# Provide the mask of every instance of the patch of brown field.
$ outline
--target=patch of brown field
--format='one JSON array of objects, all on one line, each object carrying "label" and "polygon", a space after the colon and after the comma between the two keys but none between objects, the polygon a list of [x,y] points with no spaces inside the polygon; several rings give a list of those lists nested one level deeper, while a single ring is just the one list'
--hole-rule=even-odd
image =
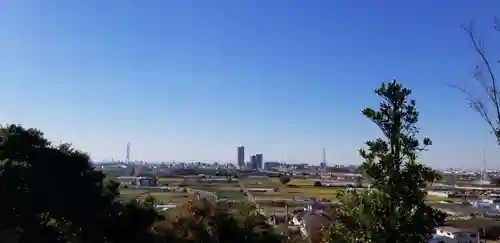
[{"label": "patch of brown field", "polygon": [[141,199],[145,199],[148,195],[153,196],[156,200],[161,201],[164,203],[169,203],[173,204],[180,205],[191,200],[195,198],[193,194],[185,192],[151,192],[149,193],[143,194],[138,198]]}]

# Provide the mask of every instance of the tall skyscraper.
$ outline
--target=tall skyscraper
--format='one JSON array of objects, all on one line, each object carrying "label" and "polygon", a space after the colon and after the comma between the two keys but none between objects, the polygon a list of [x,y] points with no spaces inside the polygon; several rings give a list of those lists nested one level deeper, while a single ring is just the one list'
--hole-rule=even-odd
[{"label": "tall skyscraper", "polygon": [[250,161],[251,169],[257,170],[258,169],[257,160],[256,158],[258,157],[255,155],[251,155],[250,157]]},{"label": "tall skyscraper", "polygon": [[255,169],[262,170],[263,168],[263,154],[257,154],[255,155],[256,159],[256,166],[257,168]]},{"label": "tall skyscraper", "polygon": [[242,145],[238,146],[237,152],[238,162],[238,167],[239,165],[240,169],[243,169],[245,166],[245,161],[244,146],[240,146]]},{"label": "tall skyscraper", "polygon": [[326,150],[324,147],[322,150],[322,160],[320,164],[320,166],[322,169],[326,169],[327,167],[326,154]]},{"label": "tall skyscraper", "polygon": [[130,162],[131,144],[129,141],[127,144],[126,151],[126,155],[125,162],[128,163]]}]

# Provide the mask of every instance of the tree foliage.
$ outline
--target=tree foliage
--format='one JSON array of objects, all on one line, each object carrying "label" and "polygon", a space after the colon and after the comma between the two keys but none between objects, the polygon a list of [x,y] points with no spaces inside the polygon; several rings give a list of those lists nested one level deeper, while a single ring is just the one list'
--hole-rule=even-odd
[{"label": "tree foliage", "polygon": [[257,213],[254,206],[250,204],[239,204],[234,209],[223,203],[215,203],[205,199],[195,200],[183,206],[175,219],[164,221],[159,221],[153,226],[153,230],[160,242],[177,242],[181,243],[196,242],[204,242],[208,243],[213,242],[222,243],[245,242],[263,242],[276,243],[281,242],[282,237],[274,233],[273,228],[267,224],[266,219],[263,215]]},{"label": "tree foliage", "polygon": [[0,128],[0,199],[0,242],[16,241],[30,243],[71,242],[76,243],[193,242],[280,242],[282,237],[274,233],[272,227],[266,223],[265,217],[257,213],[253,205],[239,205],[236,209],[227,204],[219,204],[203,200],[196,200],[181,208],[181,214],[176,217],[165,217],[157,212],[155,208],[157,201],[154,197],[149,195],[141,202],[134,200],[123,202],[119,200],[119,183],[108,179],[100,172],[94,170],[88,155],[72,148],[69,144],[55,145],[48,141],[41,132],[35,129],[27,129],[18,125],[11,125]]},{"label": "tree foliage", "polygon": [[500,177],[494,177],[496,178],[492,178],[491,181],[493,185],[500,186]]},{"label": "tree foliage", "polygon": [[286,175],[281,175],[279,178],[280,182],[285,185],[289,183],[291,180],[290,176]]},{"label": "tree foliage", "polygon": [[368,149],[360,149],[360,154],[364,161],[361,168],[365,175],[373,185],[362,192],[351,190],[343,194],[341,198],[342,206],[337,211],[337,220],[326,237],[331,242],[344,242],[349,243],[360,242],[403,242],[408,243],[425,242],[436,226],[444,222],[444,215],[425,204],[426,186],[438,178],[438,174],[431,169],[417,162],[419,152],[424,150],[432,142],[426,137],[421,144],[417,138],[419,131],[417,124],[419,114],[415,107],[415,101],[409,99],[411,91],[395,81],[384,83],[374,92],[382,99],[378,111],[370,108],[365,109],[361,112],[380,129],[384,137],[371,141],[366,142]]},{"label": "tree foliage", "polygon": [[[472,22],[468,25],[462,25],[461,27],[465,32],[470,41],[473,50],[479,58],[478,64],[476,64],[472,75],[479,85],[481,91],[479,95],[474,93],[470,88],[451,85],[466,95],[469,105],[469,107],[476,111],[487,124],[495,136],[497,142],[500,146],[500,90],[498,86],[497,72],[496,70],[497,66],[500,62],[499,58],[494,58],[488,55],[485,49],[484,41],[479,38],[477,34],[474,22]],[[500,32],[500,19],[495,17],[493,25],[496,32]]]},{"label": "tree foliage", "polygon": [[[118,183],[106,179],[102,173],[94,170],[92,166],[88,155],[72,148],[70,144],[54,145],[45,138],[42,132],[35,129],[27,129],[17,125],[11,125],[0,128],[0,197],[5,200],[0,200],[0,231],[19,229],[23,232],[20,239],[21,242],[64,242],[68,241],[89,242],[115,242],[114,237],[118,235],[137,234],[139,230],[147,231],[139,226],[144,222],[152,223],[156,219],[156,215],[138,205],[123,205],[116,201],[118,194]],[[142,215],[143,221],[138,222],[121,220],[132,215]],[[117,234],[125,229],[130,229],[124,233]]]}]

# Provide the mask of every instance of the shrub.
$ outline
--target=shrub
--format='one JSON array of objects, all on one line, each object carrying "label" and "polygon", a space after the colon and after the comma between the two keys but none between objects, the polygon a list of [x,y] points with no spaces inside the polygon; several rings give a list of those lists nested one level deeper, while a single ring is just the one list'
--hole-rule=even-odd
[{"label": "shrub", "polygon": [[284,176],[280,176],[280,179],[279,177],[281,183],[284,184],[286,184],[290,182],[291,178],[289,176],[283,175]]}]

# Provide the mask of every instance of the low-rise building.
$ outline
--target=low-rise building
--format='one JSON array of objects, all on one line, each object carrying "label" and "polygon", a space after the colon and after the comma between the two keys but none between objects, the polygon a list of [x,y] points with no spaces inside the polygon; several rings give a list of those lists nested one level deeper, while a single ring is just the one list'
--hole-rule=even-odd
[{"label": "low-rise building", "polygon": [[480,242],[479,238],[479,234],[477,230],[469,229],[465,229],[457,228],[449,226],[445,226],[437,228],[436,227],[436,231],[435,235],[452,239],[456,242],[459,243],[478,243]]},{"label": "low-rise building", "polygon": [[292,219],[293,224],[299,227],[301,235],[305,238],[311,243],[321,242],[322,236],[322,231],[323,227],[329,225],[333,220],[330,215],[325,212],[325,205],[321,203],[316,202],[308,206],[303,210],[295,212],[295,214]]},{"label": "low-rise building", "polygon": [[146,177],[128,176],[120,176],[115,179],[123,185],[146,186],[151,186],[155,184],[154,178],[150,177]]},{"label": "low-rise building", "polygon": [[300,231],[303,236],[311,243],[317,243],[321,242],[322,238],[322,232],[323,228],[331,223],[333,219],[323,211],[319,210],[309,211],[303,215],[300,226]]}]

